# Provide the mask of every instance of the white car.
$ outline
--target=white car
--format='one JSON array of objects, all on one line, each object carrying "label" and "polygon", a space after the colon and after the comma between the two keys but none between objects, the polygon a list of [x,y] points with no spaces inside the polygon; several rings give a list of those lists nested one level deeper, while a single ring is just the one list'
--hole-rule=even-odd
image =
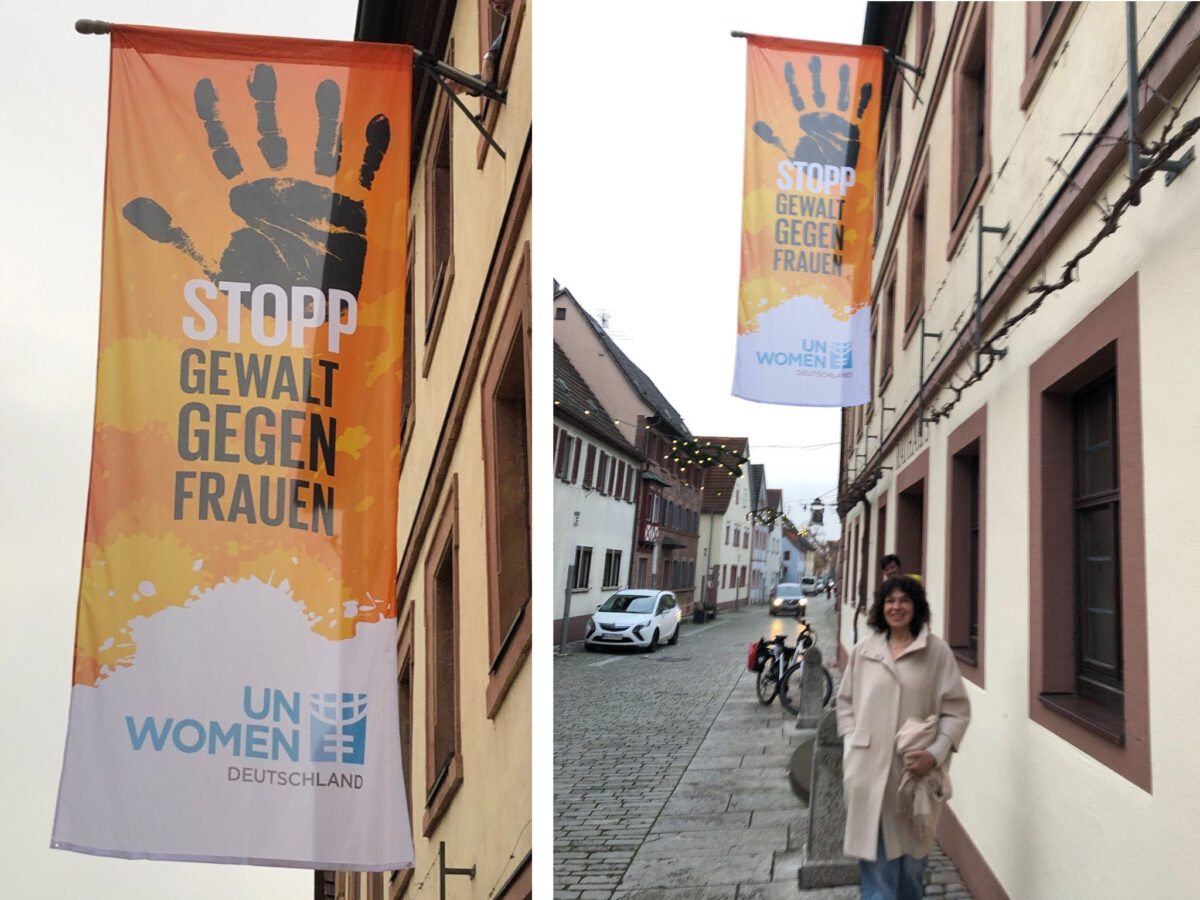
[{"label": "white car", "polygon": [[673,592],[644,589],[625,589],[613,594],[599,607],[587,624],[585,638],[585,649],[591,651],[599,647],[633,647],[653,652],[661,642],[677,644],[681,614]]}]

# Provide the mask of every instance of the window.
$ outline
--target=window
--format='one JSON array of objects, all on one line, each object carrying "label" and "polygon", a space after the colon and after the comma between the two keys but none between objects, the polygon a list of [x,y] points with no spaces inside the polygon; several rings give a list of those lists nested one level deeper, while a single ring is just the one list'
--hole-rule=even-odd
[{"label": "window", "polygon": [[618,587],[620,582],[620,572],[621,550],[608,549],[606,553],[604,568],[603,584],[602,587],[606,589]]},{"label": "window", "polygon": [[458,531],[457,476],[454,476],[425,564],[426,718],[426,794],[423,833],[428,836],[452,800],[463,778],[458,683],[457,639],[458,631]]},{"label": "window", "polygon": [[414,332],[415,328],[413,299],[415,262],[415,227],[410,226],[404,306],[403,347],[403,372],[400,433],[403,452],[406,452],[415,418],[413,402],[416,378]]},{"label": "window", "polygon": [[728,524],[726,524],[725,529],[725,544],[729,546],[730,540],[730,530],[731,526]]},{"label": "window", "polygon": [[555,309],[555,320],[566,320],[566,307],[559,307]]},{"label": "window", "polygon": [[572,460],[570,480],[572,484],[578,483],[578,478],[583,442],[581,438],[577,437],[574,440],[574,446],[572,454]]},{"label": "window", "polygon": [[1075,646],[1077,694],[1120,711],[1124,692],[1120,645],[1120,565],[1117,543],[1121,491],[1117,463],[1116,373],[1110,372],[1072,398],[1074,440],[1073,493],[1075,560]]},{"label": "window", "polygon": [[573,590],[587,590],[589,586],[592,548],[584,546],[577,546],[574,561],[574,571]]},{"label": "window", "polygon": [[720,568],[721,574],[721,588],[725,589],[727,585],[727,580],[729,565]]},{"label": "window", "polygon": [[[522,23],[525,7],[525,0],[514,0],[507,18],[494,10],[489,0],[476,0],[478,9],[480,65],[478,71],[488,80],[492,81],[502,89],[507,87],[514,63],[516,38],[522,34]],[[494,134],[502,103],[481,97],[479,117],[482,127]],[[481,134],[477,143],[476,165],[482,169],[491,146]]]},{"label": "window", "polygon": [[973,8],[965,30],[966,34],[954,73],[954,95],[952,113],[951,192],[951,216],[952,228],[947,253],[950,258],[970,219],[969,210],[976,205],[990,177],[990,156],[988,147],[989,53],[990,12],[986,3]]},{"label": "window", "polygon": [[593,472],[595,461],[596,447],[589,443],[587,447],[586,460],[584,465],[583,486],[584,490],[591,490],[593,487]]},{"label": "window", "polygon": [[453,281],[453,192],[451,138],[452,105],[446,96],[440,96],[436,103],[430,130],[431,144],[426,160],[425,184],[426,232],[425,352],[423,374],[428,375],[438,332],[445,312],[446,301]]},{"label": "window", "polygon": [[894,188],[897,177],[900,158],[901,142],[903,84],[901,78],[895,77],[892,83],[891,107],[888,120],[888,186],[889,193]]},{"label": "window", "polygon": [[[916,16],[916,48],[915,61],[919,68],[927,68],[929,53],[932,42],[934,10],[934,4],[927,2],[915,2],[913,6]],[[917,84],[919,88],[922,78],[918,78]],[[915,105],[916,101],[915,95],[913,101]]]},{"label": "window", "polygon": [[1030,2],[1025,4],[1026,16],[1026,58],[1024,78],[1020,87],[1020,107],[1023,111],[1029,106],[1049,68],[1049,63],[1065,35],[1067,27],[1080,4],[1073,2]]},{"label": "window", "polygon": [[570,453],[573,446],[573,438],[563,429],[558,431],[555,450],[555,477],[565,481],[569,481],[570,461]]},{"label": "window", "polygon": [[892,371],[896,293],[895,286],[896,278],[894,264],[892,269],[886,277],[884,291],[884,301],[882,317],[880,375],[880,391],[882,392],[891,379]]},{"label": "window", "polygon": [[[490,660],[487,708],[489,718],[494,715],[529,651],[533,634],[528,609],[531,593],[531,530],[529,436],[529,312],[531,297],[526,256],[518,268],[507,307],[497,329],[497,338],[483,377],[482,429],[483,433],[488,570],[488,627]],[[562,480],[568,480],[570,457],[575,441],[565,430],[561,433],[559,473]]]},{"label": "window", "polygon": [[1030,515],[1031,579],[1030,718],[1144,790],[1151,790],[1140,376],[1137,280],[1133,276],[1030,367]]},{"label": "window", "polygon": [[947,601],[945,635],[961,663],[964,676],[984,688],[982,625],[983,619],[985,504],[984,486],[986,413],[985,407],[973,414],[951,433],[948,443],[949,460],[948,491]]},{"label": "window", "polygon": [[[400,741],[402,760],[402,774],[408,806],[408,817],[414,833],[416,829],[412,821],[412,761],[414,704],[413,699],[414,674],[412,617],[408,617],[406,625],[402,628],[398,649],[398,672],[397,676]],[[392,871],[388,877],[391,897],[397,897],[402,894],[412,877],[413,869]]]},{"label": "window", "polygon": [[908,273],[906,296],[904,334],[904,345],[908,342],[917,329],[920,319],[924,312],[925,295],[927,234],[926,221],[926,209],[928,189],[928,161],[921,170],[917,187],[913,195],[908,221]]},{"label": "window", "polygon": [[790,560],[790,551],[784,549],[783,554],[783,558],[786,562]]},{"label": "window", "polygon": [[738,587],[744,587],[746,584],[746,577],[747,569],[745,565],[740,568],[740,574]]},{"label": "window", "polygon": [[596,481],[596,488],[600,494],[607,494],[607,489],[608,467],[609,457],[607,453],[600,451],[599,458]]},{"label": "window", "polygon": [[928,450],[925,450],[900,472],[897,478],[896,531],[896,553],[900,556],[905,573],[924,575],[925,503],[925,483],[928,476],[929,464]]},{"label": "window", "polygon": [[641,556],[638,560],[638,587],[643,588],[647,586],[647,559]]}]

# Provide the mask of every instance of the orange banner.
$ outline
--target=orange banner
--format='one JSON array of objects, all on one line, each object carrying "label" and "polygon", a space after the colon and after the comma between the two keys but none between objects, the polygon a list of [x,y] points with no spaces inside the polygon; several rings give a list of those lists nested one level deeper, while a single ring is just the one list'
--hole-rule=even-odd
[{"label": "orange banner", "polygon": [[847,406],[869,401],[869,318],[882,49],[750,36],[748,42],[745,172],[738,321],[739,337],[733,394],[762,402],[822,406]]},{"label": "orange banner", "polygon": [[[396,868],[412,858],[406,820],[380,811],[380,841],[315,840],[323,816],[380,791],[380,804],[404,805],[395,732],[394,588],[408,202],[412,49],[399,46],[285,39],[113,26],[100,333],[94,442],[78,615],[71,721],[54,845],[104,854],[346,868]],[[266,760],[285,790],[262,786],[245,760]],[[365,777],[371,790],[318,792],[314,785]],[[256,741],[263,717],[275,728],[267,744]],[[260,790],[282,795],[267,804]]]}]

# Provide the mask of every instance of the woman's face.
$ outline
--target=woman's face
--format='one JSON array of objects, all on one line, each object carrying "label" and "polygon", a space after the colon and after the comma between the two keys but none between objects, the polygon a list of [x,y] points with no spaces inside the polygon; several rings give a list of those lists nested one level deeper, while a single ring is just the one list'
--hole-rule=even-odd
[{"label": "woman's face", "polygon": [[910,627],[914,613],[914,605],[912,601],[898,586],[885,598],[883,610],[885,619],[891,630],[896,631],[905,629]]}]

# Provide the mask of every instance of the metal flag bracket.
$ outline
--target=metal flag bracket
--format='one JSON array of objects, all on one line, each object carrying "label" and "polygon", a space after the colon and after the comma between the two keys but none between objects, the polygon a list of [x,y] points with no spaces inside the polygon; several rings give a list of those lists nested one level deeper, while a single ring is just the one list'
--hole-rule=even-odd
[{"label": "metal flag bracket", "polygon": [[470,868],[452,867],[447,866],[445,860],[445,841],[439,841],[439,887],[441,900],[445,900],[446,896],[446,888],[445,881],[447,875],[467,875],[472,881],[476,873],[476,866],[471,866]]},{"label": "metal flag bracket", "polygon": [[[481,118],[471,113],[445,81],[450,80],[465,87],[471,96],[482,96],[500,103],[506,103],[507,93],[492,82],[484,81],[480,76],[469,74],[437,59],[431,55],[413,48],[413,62],[424,68],[442,89],[448,93],[458,108],[462,110],[475,127],[502,158],[506,158],[505,154],[488,131],[484,128]],[[75,30],[81,34],[110,34],[111,23],[102,20],[80,19],[75,22]]]},{"label": "metal flag bracket", "polygon": [[[1138,98],[1139,70],[1137,48],[1136,8],[1134,2],[1126,2],[1127,89],[1128,135],[1128,157],[1129,177],[1131,182],[1139,177],[1143,165],[1149,159],[1141,153],[1141,141],[1138,122],[1141,110]],[[1195,147],[1188,147],[1187,151],[1177,159],[1162,163],[1160,167],[1165,173],[1165,185],[1170,185],[1195,158]],[[1133,199],[1133,205],[1140,205],[1140,193]]]},{"label": "metal flag bracket", "polygon": [[926,418],[924,414],[925,392],[925,340],[928,338],[940,340],[943,332],[926,332],[924,316],[920,324],[921,337],[920,352],[920,367],[918,415],[917,423],[919,436],[923,434],[923,424],[928,421],[932,423],[937,420],[932,418]]}]

